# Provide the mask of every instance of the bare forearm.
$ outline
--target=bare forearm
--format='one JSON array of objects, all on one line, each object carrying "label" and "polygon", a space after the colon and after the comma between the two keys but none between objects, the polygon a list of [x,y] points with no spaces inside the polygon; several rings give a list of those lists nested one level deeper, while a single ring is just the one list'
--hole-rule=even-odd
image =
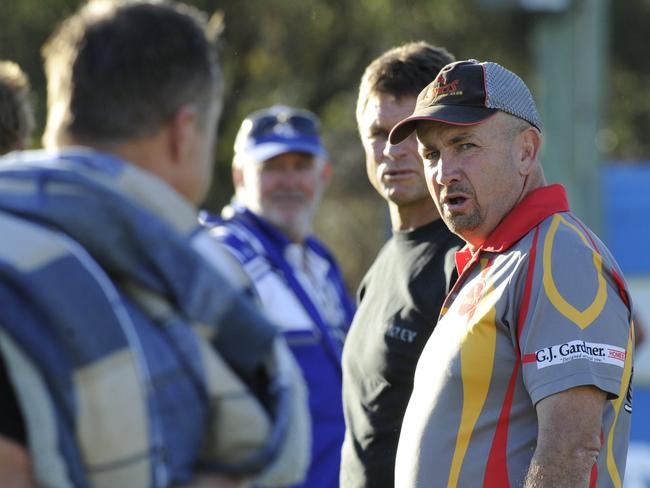
[{"label": "bare forearm", "polygon": [[0,474],[1,486],[4,488],[35,488],[36,486],[31,473],[31,461],[30,456],[26,449],[21,445],[0,435]]},{"label": "bare forearm", "polygon": [[250,487],[250,483],[244,480],[239,480],[219,475],[212,474],[214,475],[197,475],[191,484],[175,488],[246,488]]},{"label": "bare forearm", "polygon": [[561,455],[557,453],[550,455],[536,451],[531,462],[523,488],[587,488],[589,484],[592,468],[597,459],[598,450],[579,449],[571,455]]},{"label": "bare forearm", "polygon": [[539,425],[537,444],[523,488],[588,488],[592,469],[597,460],[601,446],[600,437],[602,410],[606,397],[604,392],[592,386],[587,385],[570,389],[545,398],[536,405]]}]

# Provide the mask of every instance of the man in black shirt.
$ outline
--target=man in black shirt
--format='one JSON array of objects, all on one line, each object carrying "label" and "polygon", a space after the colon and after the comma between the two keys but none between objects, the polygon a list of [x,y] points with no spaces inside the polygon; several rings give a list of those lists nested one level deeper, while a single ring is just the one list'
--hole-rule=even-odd
[{"label": "man in black shirt", "polygon": [[346,425],[346,435],[342,453],[341,486],[348,488],[366,487],[380,488],[393,486],[395,457],[402,419],[413,387],[413,377],[418,358],[434,327],[444,298],[456,278],[454,255],[463,242],[447,229],[427,191],[415,136],[399,146],[390,146],[387,135],[395,124],[412,113],[418,94],[453,57],[444,49],[417,41],[387,51],[370,64],[362,76],[356,114],[360,135],[365,151],[368,178],[379,194],[388,202],[393,235],[381,250],[358,289],[358,308],[345,344],[343,356],[343,396]]}]

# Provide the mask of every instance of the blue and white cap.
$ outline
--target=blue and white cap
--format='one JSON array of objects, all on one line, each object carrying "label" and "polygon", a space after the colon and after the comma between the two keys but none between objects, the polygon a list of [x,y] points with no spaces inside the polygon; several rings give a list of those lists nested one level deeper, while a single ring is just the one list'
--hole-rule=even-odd
[{"label": "blue and white cap", "polygon": [[262,162],[284,153],[291,152],[302,152],[310,154],[316,157],[327,157],[327,152],[323,146],[319,134],[320,124],[318,118],[309,111],[281,105],[276,105],[257,111],[246,117],[241,126],[236,137],[234,148],[236,156],[244,156],[248,159],[258,162]]}]

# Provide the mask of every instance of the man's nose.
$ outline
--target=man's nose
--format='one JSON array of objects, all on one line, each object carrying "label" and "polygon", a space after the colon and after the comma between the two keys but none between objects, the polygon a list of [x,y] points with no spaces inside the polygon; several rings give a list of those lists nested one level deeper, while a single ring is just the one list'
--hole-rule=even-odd
[{"label": "man's nose", "polygon": [[437,169],[436,174],[436,182],[440,185],[448,185],[452,182],[460,180],[460,166],[453,156],[444,152],[440,152],[436,166]]},{"label": "man's nose", "polygon": [[384,147],[383,153],[384,157],[394,160],[400,159],[406,153],[406,149],[407,143],[402,143],[394,145],[387,141]]},{"label": "man's nose", "polygon": [[293,167],[284,167],[280,174],[280,182],[287,186],[292,186],[296,184],[299,180],[302,172],[298,169]]}]

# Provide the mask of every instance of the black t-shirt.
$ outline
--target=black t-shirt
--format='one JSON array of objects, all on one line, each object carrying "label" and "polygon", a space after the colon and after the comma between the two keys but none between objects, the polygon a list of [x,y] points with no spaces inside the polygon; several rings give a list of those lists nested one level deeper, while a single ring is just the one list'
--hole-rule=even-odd
[{"label": "black t-shirt", "polygon": [[444,299],[457,277],[454,254],[464,243],[450,231],[440,219],[410,232],[396,232],[384,246],[359,287],[358,296],[359,305],[346,340],[343,355],[343,398],[346,423],[346,434],[341,467],[341,486],[347,488],[381,488],[393,486],[395,458],[401,423],[412,391],[414,374],[418,359],[435,325]]},{"label": "black t-shirt", "polygon": [[0,353],[0,435],[15,441],[21,444],[26,444],[26,437],[24,423],[17,401],[2,355]]}]

